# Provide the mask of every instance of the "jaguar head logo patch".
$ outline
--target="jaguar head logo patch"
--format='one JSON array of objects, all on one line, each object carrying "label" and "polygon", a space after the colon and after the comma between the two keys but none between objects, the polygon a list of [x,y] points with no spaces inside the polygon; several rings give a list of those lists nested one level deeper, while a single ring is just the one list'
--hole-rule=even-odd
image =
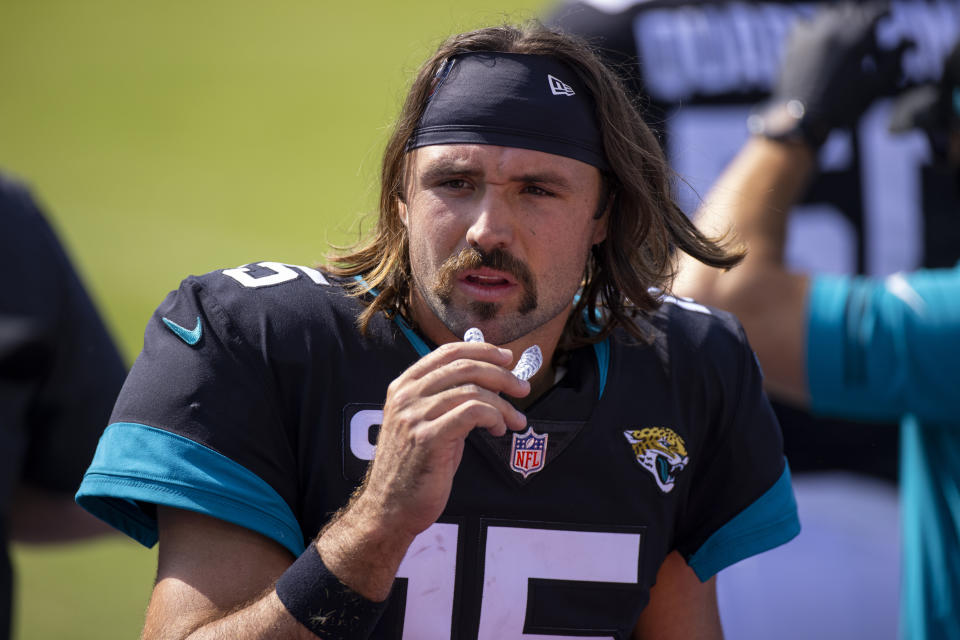
[{"label": "jaguar head logo patch", "polygon": [[660,427],[650,427],[645,429],[624,431],[625,436],[631,447],[637,462],[651,473],[660,489],[665,493],[671,492],[677,476],[687,466],[689,460],[683,439],[671,429]]}]

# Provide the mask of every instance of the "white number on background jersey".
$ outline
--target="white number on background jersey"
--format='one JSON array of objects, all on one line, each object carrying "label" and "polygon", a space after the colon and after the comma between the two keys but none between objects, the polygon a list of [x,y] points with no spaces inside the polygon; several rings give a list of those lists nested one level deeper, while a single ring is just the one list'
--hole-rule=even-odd
[{"label": "white number on background jersey", "polygon": [[245,266],[222,271],[222,273],[236,280],[245,287],[256,288],[280,284],[298,278],[301,273],[305,275],[317,285],[328,285],[329,283],[320,271],[309,267],[297,265],[290,265],[278,262],[265,261],[256,264],[270,270],[274,273],[254,277],[249,274],[250,269]]},{"label": "white number on background jersey", "polygon": [[[478,640],[569,640],[569,636],[523,634],[527,603],[529,579],[534,578],[611,583],[637,584],[639,580],[641,534],[488,525],[485,530],[485,541],[482,599]],[[459,525],[436,522],[416,538],[401,564],[397,576],[408,580],[403,632],[404,640],[449,640],[452,636],[453,609]],[[613,637],[597,633],[594,637]]]},{"label": "white number on background jersey", "polygon": [[[860,179],[864,213],[863,229],[865,250],[864,263],[868,274],[878,276],[920,267],[923,251],[923,233],[920,190],[921,166],[929,160],[929,144],[920,132],[892,136],[886,132],[891,102],[885,99],[875,104],[859,122],[861,171]],[[748,107],[683,107],[667,118],[670,159],[677,172],[686,179],[692,189],[682,189],[680,203],[689,214],[746,140],[747,134],[745,123],[749,111]],[[843,213],[826,202],[796,206],[790,216],[786,254],[789,265],[806,273],[855,273],[858,257],[856,231]],[[820,163],[824,171],[848,168],[853,158],[851,137],[844,132],[835,132],[821,150]]]}]

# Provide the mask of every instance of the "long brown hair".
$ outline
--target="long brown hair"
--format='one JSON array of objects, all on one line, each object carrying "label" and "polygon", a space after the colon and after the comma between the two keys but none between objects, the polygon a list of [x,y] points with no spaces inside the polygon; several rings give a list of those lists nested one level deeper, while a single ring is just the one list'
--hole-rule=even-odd
[{"label": "long brown hair", "polygon": [[363,331],[376,313],[400,314],[410,320],[410,268],[408,238],[397,209],[403,195],[406,161],[406,146],[423,113],[438,70],[448,58],[467,52],[484,51],[546,55],[560,60],[575,70],[594,97],[604,148],[611,170],[603,175],[610,216],[605,240],[592,248],[585,271],[582,289],[560,341],[564,349],[603,339],[619,325],[641,341],[649,338],[638,318],[659,306],[658,296],[651,289],[667,290],[675,274],[674,250],[681,251],[710,266],[728,269],[741,261],[743,254],[701,234],[671,197],[671,171],[655,137],[644,122],[619,78],[581,41],[533,22],[520,26],[497,26],[457,35],[447,39],[419,69],[384,153],[381,170],[379,218],[372,237],[349,253],[331,257],[328,269],[339,276],[362,276],[367,286],[355,285],[352,292],[362,296],[371,287],[379,292],[357,320]]}]

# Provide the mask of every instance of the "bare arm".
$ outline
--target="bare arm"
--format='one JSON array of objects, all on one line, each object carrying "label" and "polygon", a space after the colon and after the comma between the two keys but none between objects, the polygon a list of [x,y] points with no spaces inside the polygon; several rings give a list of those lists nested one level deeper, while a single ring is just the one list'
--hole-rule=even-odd
[{"label": "bare arm", "polygon": [[157,579],[148,609],[142,636],[144,640],[239,638],[285,638],[309,640],[317,638],[291,616],[280,602],[272,588],[275,581],[293,561],[291,554],[276,543],[250,530],[199,514],[158,506],[160,541]]},{"label": "bare arm", "polygon": [[805,364],[805,310],[809,284],[809,277],[788,272],[783,262],[788,211],[800,196],[813,170],[814,153],[804,144],[775,142],[762,138],[751,138],[709,192],[697,216],[697,227],[716,236],[732,229],[749,250],[741,266],[724,273],[683,256],[674,290],[677,294],[692,297],[704,303],[729,310],[740,319],[763,367],[768,388],[773,393],[795,403],[805,404],[808,399]]},{"label": "bare arm", "polygon": [[665,560],[658,572],[656,583],[651,590],[650,602],[642,613],[633,634],[633,640],[722,640],[723,636],[717,602],[715,576],[703,584],[678,552],[672,552]]},{"label": "bare arm", "polygon": [[325,530],[317,546],[327,567],[352,589],[374,602],[386,599],[401,561],[414,538],[438,519],[447,504],[454,475],[462,458],[465,439],[475,426],[486,428],[496,436],[525,427],[526,418],[498,393],[522,398],[530,392],[530,383],[515,378],[507,368],[513,357],[510,351],[481,342],[445,344],[416,363],[390,384],[384,409],[384,417],[375,459],[359,497]]},{"label": "bare arm", "polygon": [[[374,603],[387,599],[398,568],[413,538],[437,520],[446,504],[467,434],[478,425],[498,435],[525,427],[525,418],[500,396],[501,392],[520,397],[529,393],[530,385],[515,378],[508,369],[513,354],[484,343],[454,343],[442,346],[413,365],[389,386],[375,460],[359,495],[327,526],[314,544],[328,569],[350,588]],[[160,551],[158,576],[148,612],[143,639],[179,639],[316,638],[287,611],[274,590],[274,583],[293,561],[290,553],[276,543],[250,530],[191,512],[159,507]]]}]

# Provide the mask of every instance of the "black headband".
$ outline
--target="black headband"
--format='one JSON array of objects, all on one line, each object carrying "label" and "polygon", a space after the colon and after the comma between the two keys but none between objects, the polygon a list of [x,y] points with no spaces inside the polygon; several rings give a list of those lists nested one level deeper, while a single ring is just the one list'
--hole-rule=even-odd
[{"label": "black headband", "polygon": [[407,150],[438,144],[485,144],[530,149],[569,157],[592,165],[602,170],[608,169],[592,96],[572,69],[555,58],[539,55],[492,52],[472,52],[453,57],[445,63],[438,74],[438,80],[421,119],[407,144]]}]

